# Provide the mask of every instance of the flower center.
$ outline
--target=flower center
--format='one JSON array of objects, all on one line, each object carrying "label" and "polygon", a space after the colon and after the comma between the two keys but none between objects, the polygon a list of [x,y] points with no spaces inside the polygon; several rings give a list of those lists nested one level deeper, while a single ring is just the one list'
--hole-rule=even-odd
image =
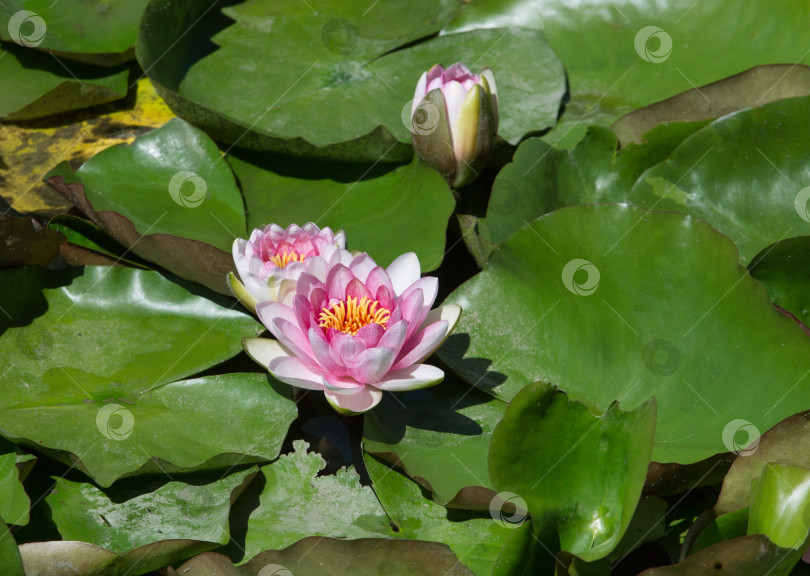
[{"label": "flower center", "polygon": [[282,268],[286,267],[290,262],[302,262],[305,260],[306,256],[299,253],[295,251],[285,252],[287,253],[278,254],[269,258],[269,261],[273,263],[276,267]]},{"label": "flower center", "polygon": [[326,333],[331,327],[347,334],[353,335],[361,328],[371,323],[379,324],[385,328],[391,313],[388,309],[381,307],[377,300],[372,300],[364,296],[358,301],[356,297],[349,296],[345,300],[333,304],[328,308],[323,308],[319,315],[319,325]]}]

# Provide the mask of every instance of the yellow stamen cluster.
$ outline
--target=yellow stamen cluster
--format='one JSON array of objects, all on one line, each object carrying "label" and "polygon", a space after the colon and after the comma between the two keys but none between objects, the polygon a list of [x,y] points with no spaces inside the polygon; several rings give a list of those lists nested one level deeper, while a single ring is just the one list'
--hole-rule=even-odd
[{"label": "yellow stamen cluster", "polygon": [[276,265],[277,267],[282,268],[286,267],[290,262],[303,262],[306,257],[305,255],[300,254],[295,251],[291,251],[278,255],[269,258],[269,261]]},{"label": "yellow stamen cluster", "polygon": [[364,296],[358,302],[357,298],[349,296],[346,300],[333,304],[328,308],[323,308],[319,315],[319,325],[325,331],[334,328],[352,336],[361,328],[371,323],[375,323],[385,327],[390,317],[390,310],[380,307],[379,302]]}]

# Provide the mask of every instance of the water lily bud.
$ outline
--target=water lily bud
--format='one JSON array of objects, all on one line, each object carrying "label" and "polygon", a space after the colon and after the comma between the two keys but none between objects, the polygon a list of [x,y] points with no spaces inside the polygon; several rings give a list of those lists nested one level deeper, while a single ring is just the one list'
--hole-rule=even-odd
[{"label": "water lily bud", "polygon": [[476,178],[488,159],[494,143],[498,125],[498,98],[493,72],[487,67],[478,74],[474,74],[460,61],[446,69],[437,64],[421,76],[416,89],[410,115],[410,124],[413,145],[417,155],[424,161],[442,174],[451,186],[456,188],[469,184]]}]

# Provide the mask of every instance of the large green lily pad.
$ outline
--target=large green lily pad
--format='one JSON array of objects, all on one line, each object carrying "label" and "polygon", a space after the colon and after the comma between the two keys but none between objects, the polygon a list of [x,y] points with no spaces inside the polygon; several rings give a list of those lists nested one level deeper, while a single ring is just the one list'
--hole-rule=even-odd
[{"label": "large green lily pad", "polygon": [[228,516],[231,505],[259,470],[252,467],[212,481],[191,483],[178,480],[167,481],[166,476],[156,476],[145,481],[141,479],[125,480],[104,491],[87,482],[76,482],[62,478],[55,478],[54,489],[46,498],[53,520],[63,539],[87,542],[120,554],[158,541],[188,539],[223,544],[229,540]]},{"label": "large green lily pad", "polygon": [[[603,0],[583,5],[562,0],[507,0],[469,3],[444,30],[444,34],[483,28],[529,27],[543,30],[553,48],[565,64],[570,84],[571,99],[560,122],[545,138],[556,146],[572,147],[591,124],[607,126],[626,113],[699,86],[723,79],[758,65],[773,63],[810,63],[804,19],[806,8],[800,0],[794,0],[774,5],[749,6],[742,12],[737,1],[725,0],[706,3],[689,0],[675,0],[663,4],[654,0]],[[754,100],[766,97],[771,87],[763,86]]]},{"label": "large green lily pad", "polygon": [[296,411],[292,402],[274,392],[263,374],[237,374],[176,381],[234,356],[241,348],[241,337],[254,335],[262,328],[252,317],[211,300],[211,292],[199,297],[155,272],[114,267],[91,267],[54,274],[35,268],[0,271],[0,305],[12,318],[0,317],[0,339],[7,392],[0,401],[1,435],[35,447],[82,469],[104,487],[120,477],[134,473],[156,457],[142,472],[225,466],[233,462],[275,458]]},{"label": "large green lily pad", "polygon": [[522,227],[493,254],[488,268],[461,286],[447,299],[465,309],[457,330],[437,353],[467,380],[509,401],[527,384],[543,380],[564,389],[573,398],[603,411],[617,398],[629,410],[654,396],[659,407],[653,461],[691,463],[738,447],[726,427],[743,420],[761,432],[798,410],[810,407],[810,391],[801,384],[810,371],[810,342],[796,323],[773,308],[763,286],[738,265],[735,245],[700,220],[684,215],[646,211],[629,205],[594,205],[563,208]]},{"label": "large green lily pad", "polygon": [[765,284],[771,299],[775,304],[792,315],[806,326],[810,326],[810,236],[800,236],[783,240],[765,248],[761,253],[754,257],[749,265],[749,269],[752,276]]},{"label": "large green lily pad", "polygon": [[334,230],[346,230],[348,249],[368,252],[378,264],[385,266],[405,252],[416,252],[424,272],[437,268],[444,256],[447,223],[455,205],[452,193],[440,175],[417,160],[379,176],[366,179],[342,181],[326,178],[311,180],[298,171],[294,176],[285,176],[273,170],[230,155],[229,160],[241,184],[248,213],[249,228],[262,227],[271,222],[284,226],[294,223],[301,225],[312,220],[321,227],[329,226]]},{"label": "large green lily pad", "polygon": [[225,276],[233,269],[231,250],[234,239],[247,235],[243,201],[233,174],[211,138],[181,119],[172,119],[167,124],[140,137],[131,144],[120,144],[104,150],[85,163],[75,172],[64,163],[48,175],[48,182],[72,202],[109,235],[139,256],[156,263],[185,278],[200,282],[212,289],[226,294]]},{"label": "large green lily pad", "polygon": [[[50,55],[14,45],[3,44],[0,48],[0,74],[6,87],[0,93],[0,119],[17,121],[37,118],[105,103],[124,98],[127,94],[128,69],[109,69],[62,61]],[[6,28],[0,7],[0,29]]]},{"label": "large green lily pad", "polygon": [[489,452],[489,472],[496,489],[522,496],[540,532],[556,531],[562,549],[590,562],[604,558],[617,546],[629,524],[640,497],[652,449],[656,411],[654,402],[642,404],[629,413],[612,404],[603,415],[596,416],[583,404],[569,401],[566,394],[544,384],[531,384],[515,396],[493,434]]},{"label": "large green lily pad", "polygon": [[67,3],[44,0],[11,0],[0,5],[0,36],[1,40],[49,51],[78,60],[103,64],[117,63],[133,57],[130,49],[134,46],[139,20],[148,0],[83,0]]},{"label": "large green lily pad", "polygon": [[[421,74],[437,62],[446,65],[463,60],[476,72],[487,65],[494,68],[501,105],[499,134],[514,144],[527,133],[553,126],[566,88],[563,67],[538,30],[487,30],[423,40],[440,29],[460,5],[452,0],[419,0],[406,4],[393,0],[382,0],[361,13],[352,2],[336,0],[319,5],[316,13],[294,2],[277,3],[270,0],[254,0],[222,10],[235,22],[210,38],[219,48],[190,63],[178,56],[183,46],[175,46],[177,23],[166,11],[175,12],[180,22],[202,18],[203,10],[186,1],[171,7],[164,0],[151,2],[143,18],[137,51],[140,62],[174,109],[220,139],[251,148],[354,161],[403,161],[411,156],[408,115],[416,84]],[[275,57],[269,60],[262,55],[269,45]]]}]

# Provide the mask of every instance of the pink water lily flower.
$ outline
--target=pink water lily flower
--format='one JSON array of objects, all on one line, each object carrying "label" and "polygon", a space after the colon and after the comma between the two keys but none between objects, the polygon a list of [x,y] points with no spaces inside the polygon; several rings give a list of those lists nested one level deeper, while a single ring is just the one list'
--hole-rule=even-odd
[{"label": "pink water lily flower", "polygon": [[235,265],[241,281],[232,273],[228,274],[227,282],[233,293],[248,309],[253,310],[258,302],[278,300],[279,292],[283,285],[294,285],[306,268],[306,260],[314,256],[321,256],[328,261],[341,258],[339,252],[345,249],[346,242],[345,233],[341,230],[336,234],[328,227],[321,229],[311,222],[301,227],[293,223],[285,229],[276,224],[270,224],[260,229],[254,229],[249,240],[237,238],[234,242],[232,251]]},{"label": "pink water lily flower", "polygon": [[323,258],[316,257],[307,262],[307,270],[299,277],[291,306],[280,302],[263,302],[256,307],[259,318],[277,339],[246,339],[242,342],[247,352],[277,379],[297,387],[323,391],[328,401],[339,413],[363,413],[380,402],[383,390],[400,391],[428,387],[441,381],[445,374],[438,368],[422,363],[439,346],[455,327],[462,309],[456,305],[447,305],[431,310],[437,293],[438,281],[434,276],[421,278],[418,258],[412,253],[401,255],[386,269],[379,267],[368,254],[362,253],[347,262],[329,266]]}]

